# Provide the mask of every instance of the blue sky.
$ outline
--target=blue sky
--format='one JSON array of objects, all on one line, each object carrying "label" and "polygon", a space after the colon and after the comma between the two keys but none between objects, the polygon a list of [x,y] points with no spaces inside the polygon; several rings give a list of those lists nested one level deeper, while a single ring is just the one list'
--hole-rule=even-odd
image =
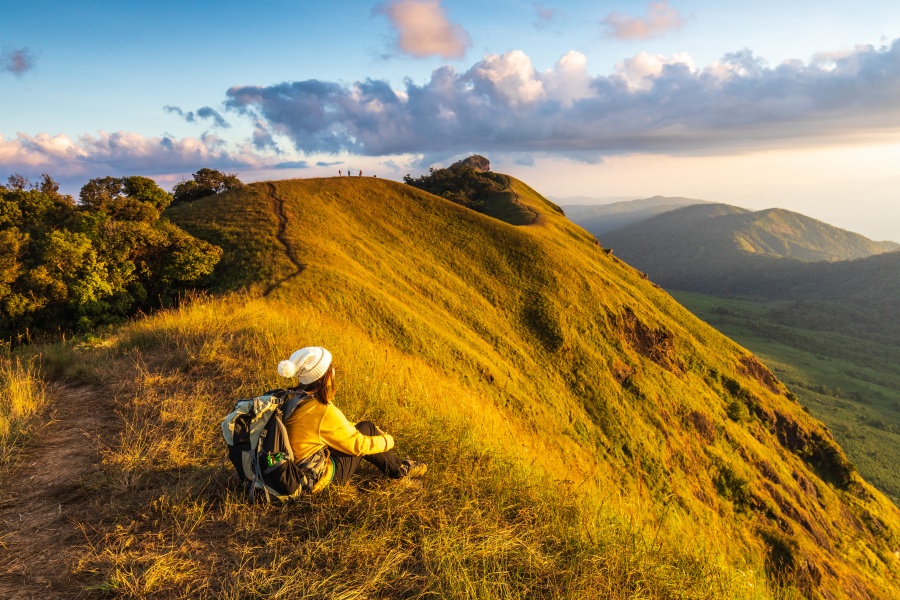
[{"label": "blue sky", "polygon": [[150,174],[167,188],[205,165],[237,173],[245,180],[332,175],[349,168],[396,179],[476,151],[488,156],[497,170],[517,175],[548,196],[631,197],[685,195],[757,208],[779,205],[876,238],[900,239],[900,81],[900,2],[794,2],[716,3],[707,1],[603,2],[400,0],[330,4],[298,0],[175,3],[61,2],[36,0],[28,3],[3,2],[0,42],[0,176],[17,171],[32,177],[48,171],[73,194],[92,176]]}]

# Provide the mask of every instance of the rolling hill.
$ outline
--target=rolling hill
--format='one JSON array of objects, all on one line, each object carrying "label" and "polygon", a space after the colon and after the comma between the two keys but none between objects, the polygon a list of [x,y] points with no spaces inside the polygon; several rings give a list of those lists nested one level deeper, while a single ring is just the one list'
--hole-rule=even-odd
[{"label": "rolling hill", "polygon": [[[507,193],[493,195],[482,214],[405,185],[379,179],[333,178],[258,183],[169,209],[166,218],[224,251],[216,272],[219,297],[197,297],[87,343],[39,347],[47,377],[93,387],[121,416],[120,434],[101,436],[98,465],[83,476],[86,489],[104,492],[105,502],[82,514],[66,576],[77,576],[81,588],[136,596],[333,597],[873,598],[900,595],[900,510],[859,476],[831,435],[755,357],[699,320],[632,268],[608,253],[550,203],[522,182],[506,176]],[[401,450],[430,463],[421,489],[368,478],[291,506],[248,508],[233,487],[215,427],[234,401],[280,384],[274,365],[299,346],[323,344],[334,352],[338,377],[338,403],[351,418],[371,418],[393,433]],[[22,565],[38,551],[15,531],[3,539]],[[512,225],[489,214],[528,224]]]},{"label": "rolling hill", "polygon": [[654,196],[650,198],[617,202],[599,205],[585,204],[563,204],[562,207],[569,218],[574,222],[596,236],[602,236],[608,233],[651,218],[657,215],[679,208],[700,204],[710,204],[706,201],[679,197]]},{"label": "rolling hill", "polygon": [[691,206],[668,212],[605,235],[600,240],[627,262],[648,273],[651,279],[667,288],[714,293],[732,285],[751,285],[758,273],[766,272],[776,264],[787,269],[786,259],[799,262],[840,261],[857,259],[897,250],[899,246],[892,242],[875,242],[861,235],[843,230],[799,214],[780,209],[772,209],[754,212],[727,204]]}]

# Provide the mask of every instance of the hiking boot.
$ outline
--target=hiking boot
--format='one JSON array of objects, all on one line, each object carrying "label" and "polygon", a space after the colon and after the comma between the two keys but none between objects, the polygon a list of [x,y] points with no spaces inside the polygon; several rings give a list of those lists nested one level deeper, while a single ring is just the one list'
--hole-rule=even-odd
[{"label": "hiking boot", "polygon": [[427,464],[422,462],[418,462],[408,459],[403,459],[400,464],[403,476],[408,478],[421,477],[427,470]]}]

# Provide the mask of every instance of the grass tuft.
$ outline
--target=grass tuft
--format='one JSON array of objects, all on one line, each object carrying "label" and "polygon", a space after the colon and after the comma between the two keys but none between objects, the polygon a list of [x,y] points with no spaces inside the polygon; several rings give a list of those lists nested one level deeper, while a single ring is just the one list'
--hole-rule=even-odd
[{"label": "grass tuft", "polygon": [[32,432],[36,423],[32,419],[47,403],[46,385],[41,378],[39,362],[35,359],[23,362],[21,358],[7,355],[0,357],[0,464],[7,464],[15,454],[13,450],[21,445],[21,440]]}]

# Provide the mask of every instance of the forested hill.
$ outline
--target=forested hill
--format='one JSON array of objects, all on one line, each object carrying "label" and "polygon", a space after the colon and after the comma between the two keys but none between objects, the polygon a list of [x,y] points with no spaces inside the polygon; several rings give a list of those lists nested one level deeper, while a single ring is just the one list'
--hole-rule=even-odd
[{"label": "forested hill", "polygon": [[[650,279],[669,289],[768,300],[791,300],[818,306],[816,313],[828,314],[816,328],[878,336],[895,343],[900,333],[900,302],[900,252],[878,250],[892,248],[895,244],[873,242],[865,238],[786,211],[771,210],[752,213],[725,205],[695,206],[677,210],[609,235],[604,239],[623,260],[648,274]],[[785,254],[745,251],[750,247],[775,249],[780,247]],[[751,223],[751,227],[737,228],[736,223]],[[782,236],[765,234],[773,229]],[[861,253],[865,258],[846,259]],[[797,304],[798,319],[803,309]],[[797,258],[804,255],[811,262]]]},{"label": "forested hill", "polygon": [[173,303],[176,298],[188,290],[203,285],[221,255],[221,249],[190,236],[161,215],[174,199],[149,178],[139,176],[94,178],[82,187],[78,203],[73,197],[59,193],[59,185],[46,173],[41,181],[32,183],[20,175],[12,175],[0,189],[0,344],[11,341],[19,343],[40,332],[86,332],[103,325],[121,324],[127,317]]},{"label": "forested hill", "polygon": [[575,204],[562,206],[567,216],[574,222],[596,236],[602,236],[608,233],[651,218],[657,215],[683,207],[701,204],[711,204],[711,202],[681,197],[654,196],[650,198],[616,202],[608,204],[595,205]]},{"label": "forested hill", "polygon": [[[225,250],[217,270],[222,282],[248,284],[280,303],[283,318],[297,324],[296,341],[275,341],[281,352],[315,339],[337,347],[338,356],[373,343],[417,361],[417,379],[435,377],[450,388],[454,414],[473,414],[469,425],[480,444],[550,477],[570,480],[597,501],[612,491],[626,503],[646,503],[650,513],[669,505],[676,516],[662,528],[668,553],[680,554],[677,531],[734,565],[751,564],[811,596],[866,597],[897,585],[884,574],[898,570],[892,551],[900,532],[900,513],[886,498],[862,481],[826,429],[803,411],[789,392],[756,359],[697,319],[630,267],[603,251],[591,235],[569,222],[554,205],[512,177],[490,175],[491,195],[476,213],[450,190],[443,190],[455,203],[404,185],[378,179],[338,178],[260,183],[168,211],[178,225]],[[354,333],[342,341],[306,330],[309,323],[351,323]],[[856,544],[871,547],[876,567],[858,557]],[[443,462],[437,449],[438,469],[454,471],[464,466]],[[409,414],[403,419],[412,430],[426,426]],[[363,373],[345,366],[340,370],[354,381]],[[488,216],[508,214],[518,227]],[[492,198],[516,210],[496,210]],[[878,521],[875,529],[854,524]]]},{"label": "forested hill", "polygon": [[774,260],[789,259],[806,262],[852,260],[899,249],[893,242],[875,242],[860,235],[837,228],[793,212],[775,209],[754,212],[726,205],[696,205],[668,212],[601,237],[601,242],[630,264],[646,272],[657,283],[675,289],[711,291],[706,283],[723,279],[745,279],[741,272],[768,269]]}]

